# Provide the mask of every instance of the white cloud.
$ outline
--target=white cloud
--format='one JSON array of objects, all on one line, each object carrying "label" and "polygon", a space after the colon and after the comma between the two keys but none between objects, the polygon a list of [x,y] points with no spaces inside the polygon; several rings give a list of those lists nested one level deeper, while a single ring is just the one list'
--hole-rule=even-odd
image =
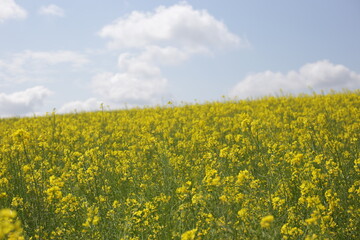
[{"label": "white cloud", "polygon": [[24,91],[17,92],[10,94],[0,93],[0,117],[6,117],[20,115],[25,115],[33,112],[44,103],[45,98],[46,98],[52,94],[50,90],[42,86],[38,86],[31,88],[27,89]]},{"label": "white cloud", "polygon": [[143,51],[137,54],[125,53],[121,54],[118,59],[118,65],[122,72],[118,73],[105,73],[95,76],[92,82],[92,87],[95,93],[118,106],[125,103],[131,105],[136,105],[159,104],[171,95],[167,91],[168,80],[164,77],[163,77],[159,66],[164,65],[174,65],[186,60],[192,53],[190,51],[186,52],[174,47],[167,47],[163,48],[156,46],[149,46]]},{"label": "white cloud", "polygon": [[241,98],[255,97],[279,93],[280,89],[285,92],[294,93],[306,92],[310,89],[315,91],[340,90],[344,88],[349,89],[353,89],[360,88],[360,74],[354,72],[342,65],[332,63],[327,60],[306,64],[297,71],[290,71],[286,74],[278,72],[267,71],[249,75],[241,81],[231,90],[229,95],[232,97],[237,96]]},{"label": "white cloud", "polygon": [[109,39],[108,45],[110,49],[124,49],[128,51],[119,55],[118,66],[122,71],[118,73],[104,73],[93,78],[92,85],[94,92],[103,98],[116,104],[123,103],[142,105],[157,104],[169,97],[167,90],[168,80],[162,75],[161,66],[168,65],[177,65],[187,60],[195,54],[211,54],[215,51],[230,47],[238,47],[247,42],[228,30],[224,23],[216,19],[205,10],[196,10],[186,3],[181,3],[168,7],[160,6],[152,12],[141,12],[135,11],[128,15],[118,19],[111,24],[103,27],[99,33],[101,37]]},{"label": "white cloud", "polygon": [[86,111],[93,111],[100,110],[100,105],[101,107],[102,102],[97,100],[96,98],[91,98],[84,101],[75,101],[69,102],[65,104],[59,109],[59,113],[67,113],[75,111],[79,112]]},{"label": "white cloud", "polygon": [[27,14],[28,13],[13,0],[0,0],[0,23],[1,23],[8,19],[22,19],[26,18]]},{"label": "white cloud", "polygon": [[64,10],[58,6],[53,4],[47,6],[43,6],[39,9],[39,13],[43,15],[51,15],[61,17],[62,17],[66,14],[64,14]]},{"label": "white cloud", "polygon": [[132,64],[124,73],[103,73],[95,76],[92,82],[92,85],[94,92],[115,105],[128,104],[144,105],[151,104],[159,104],[162,98],[167,95],[166,89],[167,87],[167,79],[163,78],[159,69],[144,62],[136,62],[136,64]]},{"label": "white cloud", "polygon": [[150,45],[171,46],[193,48],[213,47],[217,48],[221,48],[229,46],[238,46],[245,41],[229,31],[224,23],[216,19],[205,10],[194,10],[188,3],[182,3],[167,8],[162,6],[158,7],[154,12],[141,12],[135,11],[126,17],[120,18],[111,24],[103,27],[99,34],[102,37],[112,39],[109,43],[109,48],[126,48],[130,47],[141,48]]},{"label": "white cloud", "polygon": [[83,55],[75,52],[69,51],[52,51],[48,52],[36,51],[30,51],[28,50],[20,53],[14,54],[8,59],[0,60],[0,76],[2,76],[2,79],[0,79],[0,84],[2,80],[10,82],[14,82],[37,81],[40,77],[45,75],[45,79],[49,70],[55,70],[50,68],[59,64],[70,64],[73,68],[77,68],[83,66],[90,61]]}]

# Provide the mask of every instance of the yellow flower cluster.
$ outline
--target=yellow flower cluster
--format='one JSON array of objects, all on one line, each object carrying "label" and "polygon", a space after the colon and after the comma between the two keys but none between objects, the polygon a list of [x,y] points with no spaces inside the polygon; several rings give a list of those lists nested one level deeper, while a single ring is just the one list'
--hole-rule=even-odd
[{"label": "yellow flower cluster", "polygon": [[17,220],[17,213],[14,211],[10,209],[4,209],[0,210],[0,239],[19,240],[23,240],[24,238],[22,234],[22,229],[21,224],[19,220]]},{"label": "yellow flower cluster", "polygon": [[339,93],[271,97],[254,100],[229,101],[177,106],[171,105],[160,107],[114,111],[105,111],[60,115],[53,113],[40,117],[0,119],[0,239],[194,239],[360,239],[360,90]]},{"label": "yellow flower cluster", "polygon": [[266,228],[270,228],[271,224],[274,220],[274,216],[270,215],[269,215],[267,216],[266,216],[262,218],[260,223],[261,227]]}]

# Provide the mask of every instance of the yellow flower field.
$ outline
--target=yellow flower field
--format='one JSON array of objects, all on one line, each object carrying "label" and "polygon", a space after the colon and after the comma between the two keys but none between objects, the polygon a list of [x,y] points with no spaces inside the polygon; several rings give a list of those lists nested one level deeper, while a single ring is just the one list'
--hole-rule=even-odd
[{"label": "yellow flower field", "polygon": [[0,210],[0,239],[233,239],[360,239],[360,90],[322,95],[312,95],[269,97],[256,100],[229,101],[179,106],[168,105],[164,107],[59,115],[54,113],[40,117],[0,119]]}]

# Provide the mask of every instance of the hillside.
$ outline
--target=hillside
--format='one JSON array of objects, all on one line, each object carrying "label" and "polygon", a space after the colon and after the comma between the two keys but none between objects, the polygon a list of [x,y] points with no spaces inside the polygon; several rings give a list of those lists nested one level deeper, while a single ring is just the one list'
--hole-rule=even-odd
[{"label": "hillside", "polygon": [[254,100],[233,101],[177,106],[58,115],[54,113],[43,117],[0,119],[0,210],[0,239],[14,238],[37,239],[352,239],[359,238],[360,214],[360,91],[312,95],[270,97]]}]

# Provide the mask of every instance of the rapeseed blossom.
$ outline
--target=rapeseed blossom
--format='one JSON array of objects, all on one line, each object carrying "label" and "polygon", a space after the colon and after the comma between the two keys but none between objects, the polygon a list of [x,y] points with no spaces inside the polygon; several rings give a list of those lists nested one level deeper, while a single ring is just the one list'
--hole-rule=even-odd
[{"label": "rapeseed blossom", "polygon": [[188,231],[187,231],[181,235],[181,240],[194,240],[196,235],[197,229],[193,229]]},{"label": "rapeseed blossom", "polygon": [[0,239],[231,239],[359,239],[360,211],[359,205],[360,189],[360,110],[360,91],[333,93],[325,95],[310,95],[269,97],[253,100],[230,101],[178,106],[173,104],[163,107],[82,113],[60,115],[55,112],[39,117],[0,119]]},{"label": "rapeseed blossom", "polygon": [[271,224],[274,220],[274,216],[270,215],[266,215],[268,216],[263,217],[260,222],[261,227],[264,228],[270,228]]},{"label": "rapeseed blossom", "polygon": [[22,234],[22,229],[21,224],[19,220],[17,220],[17,213],[14,211],[10,209],[1,209],[0,212],[0,239],[19,240],[23,240],[24,238]]}]

